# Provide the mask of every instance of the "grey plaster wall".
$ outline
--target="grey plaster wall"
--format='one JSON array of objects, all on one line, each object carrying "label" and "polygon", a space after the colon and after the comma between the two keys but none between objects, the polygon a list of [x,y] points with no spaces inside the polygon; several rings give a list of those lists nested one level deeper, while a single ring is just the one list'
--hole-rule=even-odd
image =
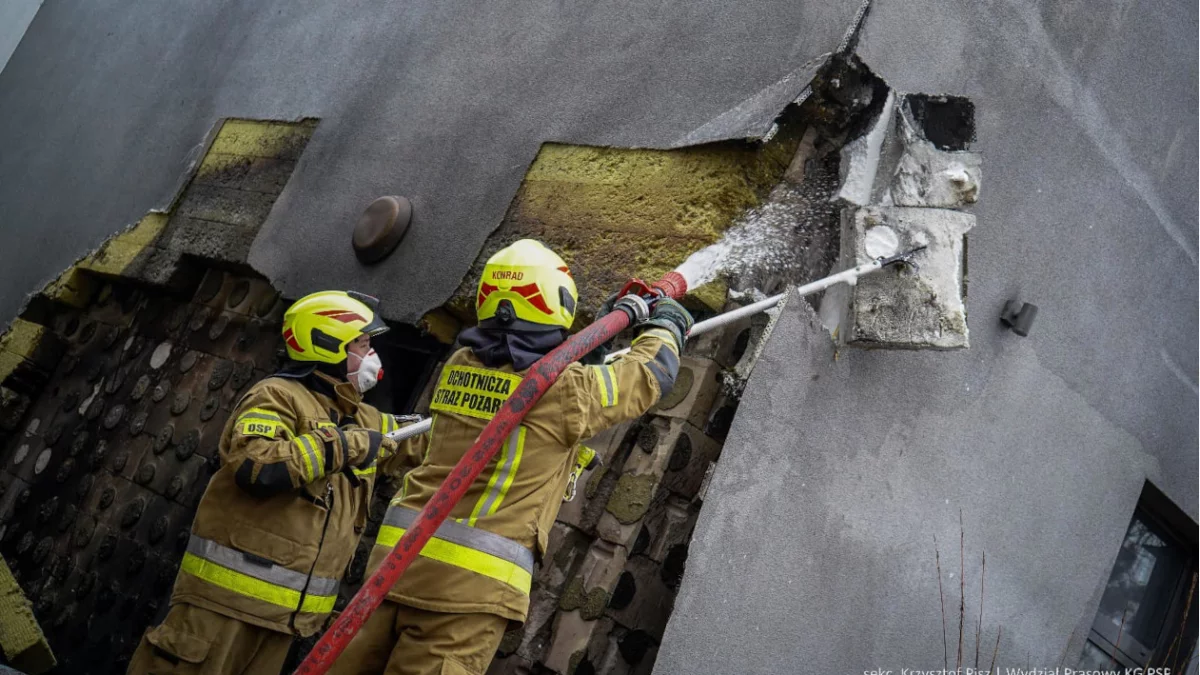
[{"label": "grey plaster wall", "polygon": [[1146,475],[1161,480],[1159,462],[1042,364],[1030,342],[1002,336],[986,378],[970,377],[970,353],[852,352],[834,361],[833,344],[805,302],[789,300],[748,386],[705,501],[691,547],[684,580],[656,667],[657,673],[851,673],[873,668],[942,667],[943,649],[934,538],[941,552],[953,667],[959,595],[959,511],[964,521],[968,598],[969,649],[973,656],[982,552],[988,557],[982,641],[990,654],[1000,625],[1002,665],[1057,665],[1072,631],[1085,631],[1084,615],[1107,576]]},{"label": "grey plaster wall", "polygon": [[44,0],[7,0],[0,4],[0,72],[4,69],[13,52],[17,47],[41,5]]},{"label": "grey plaster wall", "polygon": [[[448,298],[508,206],[530,161],[545,140],[628,146],[670,147],[693,133],[706,141],[742,134],[743,100],[775,101],[779,81],[799,92],[806,82],[785,77],[813,58],[837,48],[862,0],[808,2],[691,0],[585,2],[321,0],[193,1],[48,0],[0,78],[0,206],[4,239],[0,251],[0,319],[9,320],[25,297],[108,236],[170,198],[212,124],[226,116],[286,119],[317,116],[322,122],[251,252],[251,262],[290,297],[328,287],[352,288],[380,295],[389,318],[411,321]],[[367,203],[382,194],[407,194],[415,204],[414,222],[402,247],[384,263],[366,269],[355,261],[349,231]]]},{"label": "grey plaster wall", "polygon": [[[1149,479],[1195,520],[1197,513],[1197,413],[1196,6],[1188,4],[876,1],[858,50],[868,64],[899,90],[966,95],[975,101],[984,182],[968,252],[970,351],[956,353],[843,351],[835,362],[828,334],[815,327],[804,304],[790,302],[749,383],[697,525],[682,589],[657,662],[657,673],[860,673],[869,668],[942,667],[943,653],[933,538],[939,541],[950,619],[952,667],[957,636],[959,511],[965,522],[968,617],[977,617],[981,553],[988,557],[983,643],[992,646],[1001,625],[1000,664],[1053,666],[1076,658],[1143,485]],[[997,323],[1006,299],[1034,302],[1042,309],[1029,337],[1020,339]],[[967,647],[974,661],[974,618],[970,618]]]},{"label": "grey plaster wall", "polygon": [[1197,514],[1197,236],[1197,41],[1198,7],[1193,3],[1114,2],[1088,3],[980,2],[967,7],[952,2],[878,0],[873,6],[859,50],[864,59],[895,87],[909,91],[944,92],[970,96],[975,103],[984,176],[975,229],[970,236],[968,309],[976,364],[968,370],[977,379],[991,369],[989,329],[1007,298],[1020,297],[1041,307],[1034,334],[1028,338],[1043,364],[1156,457],[1172,458],[1162,486],[1194,519]]}]

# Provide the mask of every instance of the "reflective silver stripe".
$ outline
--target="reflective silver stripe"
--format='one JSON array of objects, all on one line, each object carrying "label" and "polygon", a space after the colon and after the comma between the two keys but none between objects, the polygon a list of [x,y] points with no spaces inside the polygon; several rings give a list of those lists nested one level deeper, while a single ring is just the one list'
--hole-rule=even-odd
[{"label": "reflective silver stripe", "polygon": [[[515,564],[532,574],[533,570],[533,552],[516,542],[497,534],[474,528],[448,519],[438,528],[435,537],[446,541],[484,552]],[[391,506],[387,512],[383,524],[408,530],[416,519],[418,512],[409,508],[398,506]]]},{"label": "reflective silver stripe", "polygon": [[313,470],[313,475],[308,477],[312,481],[324,475],[324,469],[323,462],[319,458],[313,445],[312,440],[308,434],[305,434],[297,437],[301,442],[312,464]]},{"label": "reflective silver stripe", "polygon": [[282,420],[279,416],[260,413],[249,412],[242,415],[237,420],[252,419],[258,419],[276,422],[282,422]]},{"label": "reflective silver stripe", "polygon": [[[187,552],[221,566],[274,585],[299,592],[305,590],[307,575],[275,564],[264,564],[248,560],[243,552],[191,534],[188,544]],[[339,580],[314,576],[308,586],[308,595],[325,596],[337,595]]]},{"label": "reflective silver stripe", "polygon": [[481,516],[489,515],[492,507],[502,493],[506,492],[505,488],[513,468],[514,460],[518,455],[521,426],[510,433],[507,451],[504,458],[506,462],[500,468],[496,479],[479,512]]}]

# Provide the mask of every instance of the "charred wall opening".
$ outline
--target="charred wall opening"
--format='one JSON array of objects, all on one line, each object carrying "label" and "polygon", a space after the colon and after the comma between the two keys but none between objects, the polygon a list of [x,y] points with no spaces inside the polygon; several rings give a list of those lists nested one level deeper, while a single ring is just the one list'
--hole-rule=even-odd
[{"label": "charred wall opening", "polygon": [[[288,302],[244,262],[249,245],[287,181],[316,125],[315,119],[292,122],[229,120],[219,124],[194,174],[165,211],[153,212],[91,253],[34,296],[0,343],[0,365],[5,367],[0,435],[0,552],[27,598],[63,673],[121,673],[144,630],[164,617],[196,506],[219,462],[216,449],[228,415],[250,385],[275,371],[283,354],[279,328]],[[368,396],[382,410],[399,413],[411,411],[446,346],[416,328],[398,324],[373,342],[386,366],[386,377]],[[381,488],[377,499],[385,503],[390,494]],[[366,559],[354,561],[360,575]]]}]

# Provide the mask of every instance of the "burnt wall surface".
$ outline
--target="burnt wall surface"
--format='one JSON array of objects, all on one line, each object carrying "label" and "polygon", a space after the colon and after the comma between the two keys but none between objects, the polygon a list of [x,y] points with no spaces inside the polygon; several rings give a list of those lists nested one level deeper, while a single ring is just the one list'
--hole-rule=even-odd
[{"label": "burnt wall surface", "polygon": [[[899,91],[947,92],[972,99],[985,182],[968,248],[970,349],[960,353],[841,351],[836,361],[822,332],[791,302],[749,384],[700,515],[680,595],[658,658],[657,673],[850,673],[872,668],[942,668],[943,654],[933,536],[938,538],[950,626],[950,666],[954,665],[957,627],[959,511],[964,517],[970,652],[973,648],[981,553],[988,553],[983,645],[993,645],[1001,625],[1000,665],[1050,667],[1077,659],[1145,481],[1163,490],[1193,521],[1197,516],[1197,409],[1196,6],[1186,3],[959,3],[878,1],[873,6],[857,53]],[[1040,305],[1030,336],[1021,339],[998,322],[1002,308],[1012,298]]]},{"label": "burnt wall surface", "polygon": [[214,269],[189,297],[179,298],[121,282],[106,285],[85,308],[59,308],[43,341],[56,341],[61,357],[17,429],[6,435],[0,457],[0,551],[34,605],[34,611],[61,665],[56,673],[124,672],[124,665],[146,626],[164,615],[195,508],[218,464],[217,445],[229,412],[249,385],[273,371],[284,304],[264,280],[237,277]]},{"label": "burnt wall surface", "polygon": [[[29,293],[112,233],[166,202],[198,153],[197,142],[219,117],[324,120],[254,246],[249,261],[290,298],[325,287],[352,288],[381,295],[388,318],[412,322],[450,297],[492,230],[500,223],[527,167],[545,141],[628,147],[661,147],[759,134],[762,108],[768,121],[806,85],[807,78],[786,78],[812,59],[836,48],[860,6],[860,2],[605,2],[582,5],[507,1],[480,3],[293,0],[129,3],[48,0],[39,12],[0,78],[0,210],[4,215],[4,245],[0,247],[0,319],[9,320]],[[352,255],[349,229],[364,207],[381,194],[406,194],[414,204],[413,224],[400,248],[382,264],[363,268]]]}]

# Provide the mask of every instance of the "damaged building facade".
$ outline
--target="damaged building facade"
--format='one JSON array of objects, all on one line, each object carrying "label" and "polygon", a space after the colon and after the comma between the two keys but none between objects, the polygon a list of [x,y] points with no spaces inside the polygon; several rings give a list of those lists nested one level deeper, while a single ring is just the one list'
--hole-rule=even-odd
[{"label": "damaged building facade", "polygon": [[[663,7],[628,3],[586,10],[505,1],[470,7],[264,2],[125,9],[46,1],[0,74],[0,196],[6,332],[0,342],[0,557],[0,634],[5,660],[27,672],[121,673],[143,629],[163,616],[196,504],[216,466],[218,434],[241,392],[277,367],[281,316],[290,299],[329,287],[379,294],[393,330],[377,345],[389,373],[373,402],[397,413],[422,410],[458,331],[473,321],[472,285],[489,254],[521,237],[537,237],[564,255],[580,287],[581,324],[629,277],[655,279],[709,245],[722,250],[722,271],[684,300],[701,319],[894,252],[924,247],[914,260],[691,340],[675,390],[644,417],[591,440],[602,460],[563,508],[534,580],[529,621],[506,634],[490,674],[850,673],[952,667],[1159,666],[1195,673],[1197,468],[1196,7],[1100,4],[812,3],[761,2]],[[350,245],[356,218],[381,194],[411,199],[412,225],[390,256],[364,264]],[[357,588],[392,485],[381,489],[339,599],[340,608]]]}]

